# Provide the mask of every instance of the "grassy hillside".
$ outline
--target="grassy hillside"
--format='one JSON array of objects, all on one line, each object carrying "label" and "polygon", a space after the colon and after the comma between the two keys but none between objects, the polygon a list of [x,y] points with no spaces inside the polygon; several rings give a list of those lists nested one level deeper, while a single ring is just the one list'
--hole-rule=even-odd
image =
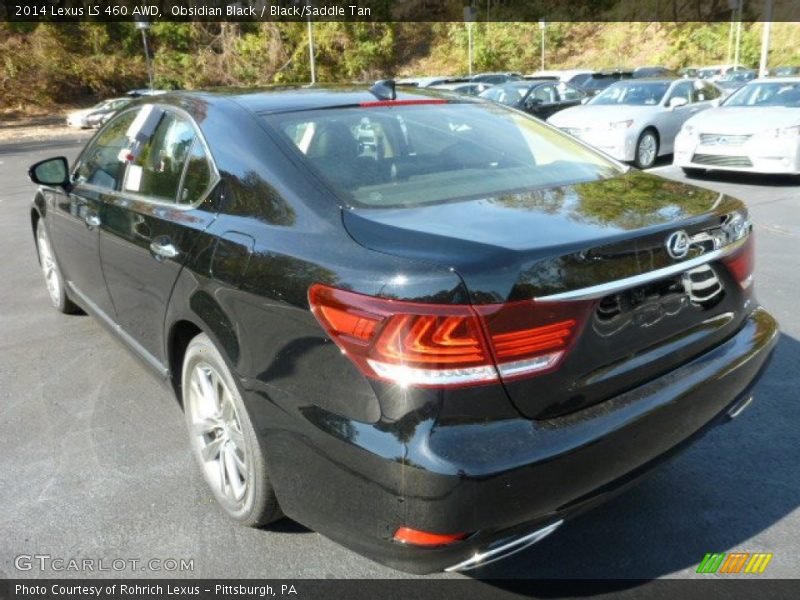
[{"label": "grassy hillside", "polygon": [[[147,78],[140,35],[131,23],[61,24],[0,23],[0,108],[18,108],[86,101],[146,85]],[[157,86],[193,89],[221,85],[254,85],[309,80],[308,45],[305,23],[156,23],[150,31]],[[389,75],[460,74],[468,72],[467,29],[465,23],[318,23],[314,25],[318,80],[323,81],[370,80]],[[546,67],[599,67],[662,64],[672,67],[723,62],[727,59],[729,23],[549,23],[546,32]],[[474,69],[530,72],[540,67],[540,31],[536,23],[478,23],[474,25]],[[773,25],[773,39],[770,64],[800,64],[800,23],[777,23]],[[762,24],[752,23],[743,26],[741,62],[749,66],[757,66]]]}]

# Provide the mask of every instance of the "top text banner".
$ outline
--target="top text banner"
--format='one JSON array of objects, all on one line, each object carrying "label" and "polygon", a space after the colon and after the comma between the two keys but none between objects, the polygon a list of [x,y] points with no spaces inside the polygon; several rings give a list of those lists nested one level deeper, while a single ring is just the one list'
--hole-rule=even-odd
[{"label": "top text banner", "polygon": [[483,21],[513,22],[518,21],[657,21],[680,22],[743,21],[800,21],[800,0],[236,0],[0,0],[0,21],[22,22],[27,21],[75,22],[88,21],[127,21],[142,20],[150,23],[165,21],[347,21],[359,22],[424,21],[430,22]]}]

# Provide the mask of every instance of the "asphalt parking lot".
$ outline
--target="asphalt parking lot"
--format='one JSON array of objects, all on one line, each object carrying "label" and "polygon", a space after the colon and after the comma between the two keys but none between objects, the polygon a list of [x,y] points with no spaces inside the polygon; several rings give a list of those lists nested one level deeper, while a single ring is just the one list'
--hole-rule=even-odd
[{"label": "asphalt parking lot", "polygon": [[[91,573],[16,570],[15,556],[41,554],[64,558],[193,559],[193,571],[167,573],[175,576],[243,578],[405,577],[359,556],[286,519],[264,530],[243,529],[228,522],[207,492],[190,454],[179,408],[170,391],[149,374],[110,334],[88,316],[61,316],[50,307],[35,257],[28,206],[35,187],[26,180],[27,165],[54,154],[74,157],[80,146],[70,141],[0,146],[0,389],[2,408],[0,423],[0,541],[0,577],[86,576]],[[757,235],[757,290],[760,301],[781,321],[782,335],[773,363],[755,390],[756,401],[739,419],[717,429],[627,493],[563,526],[559,533],[531,549],[473,574],[480,577],[574,578],[628,578],[691,577],[706,552],[746,551],[775,553],[766,573],[773,577],[797,577],[800,570],[800,402],[800,315],[800,181],[714,174],[696,183],[747,200]],[[165,576],[165,571],[125,571],[104,576]],[[653,171],[667,177],[682,178],[678,170],[664,163]]]}]

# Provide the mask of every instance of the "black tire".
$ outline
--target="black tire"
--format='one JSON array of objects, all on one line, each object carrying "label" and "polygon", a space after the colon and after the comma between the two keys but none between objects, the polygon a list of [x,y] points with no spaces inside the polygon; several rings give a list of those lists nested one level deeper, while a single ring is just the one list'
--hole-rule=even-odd
[{"label": "black tire", "polygon": [[[181,381],[181,395],[193,453],[205,480],[219,504],[232,519],[242,525],[256,527],[275,521],[283,516],[269,478],[263,448],[258,439],[241,396],[240,388],[222,356],[206,334],[199,334],[189,343],[184,357]],[[235,409],[230,420],[214,434],[198,434],[199,429],[206,429],[207,425],[198,428],[196,424],[201,415],[198,406],[204,402],[204,396],[192,395],[192,375],[196,371],[198,379],[205,373],[215,373],[218,378],[212,387],[218,388],[217,383],[223,383]],[[228,482],[232,481],[231,470],[224,463],[230,452],[236,452],[242,465],[246,465],[246,476],[237,478],[238,483],[244,485],[243,496],[238,500],[234,497],[232,484],[225,486],[226,472]],[[229,435],[230,439],[221,443],[227,448],[224,452],[221,447],[217,460],[203,459],[203,449],[210,453],[210,445]],[[238,442],[243,442],[242,452],[238,453]],[[225,410],[220,410],[220,423],[224,418]],[[235,470],[236,475],[241,475],[241,471]],[[218,406],[223,405],[226,401],[219,402]],[[232,442],[234,450],[229,450]],[[230,425],[235,419],[235,426]]]},{"label": "black tire", "polygon": [[700,177],[706,173],[706,170],[701,168],[683,167],[682,168],[683,173],[688,177]]},{"label": "black tire", "polygon": [[53,250],[42,218],[37,221],[36,230],[36,241],[40,264],[51,304],[55,309],[64,314],[73,314],[81,312],[80,308],[75,304],[70,299]]},{"label": "black tire", "polygon": [[[659,138],[657,132],[652,128],[647,128],[642,132],[637,140],[635,150],[634,163],[637,168],[642,169],[651,168],[655,163],[658,157],[659,143]],[[653,145],[652,150],[652,155],[649,156],[650,152],[645,152],[643,146],[646,140],[651,140]],[[648,143],[646,148],[650,149],[650,144]]]}]

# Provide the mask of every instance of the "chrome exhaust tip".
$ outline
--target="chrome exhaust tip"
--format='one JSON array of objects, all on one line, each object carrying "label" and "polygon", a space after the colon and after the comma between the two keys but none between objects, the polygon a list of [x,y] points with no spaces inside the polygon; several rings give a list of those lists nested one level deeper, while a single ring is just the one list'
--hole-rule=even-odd
[{"label": "chrome exhaust tip", "polygon": [[475,554],[470,558],[460,563],[444,569],[447,572],[456,572],[465,571],[486,565],[491,563],[508,557],[523,550],[547,537],[564,523],[563,519],[557,521],[537,530],[505,542],[498,546]]},{"label": "chrome exhaust tip", "polygon": [[736,403],[729,409],[727,414],[729,419],[734,419],[740,415],[745,409],[749,407],[753,400],[754,399],[752,395],[748,395]]}]

